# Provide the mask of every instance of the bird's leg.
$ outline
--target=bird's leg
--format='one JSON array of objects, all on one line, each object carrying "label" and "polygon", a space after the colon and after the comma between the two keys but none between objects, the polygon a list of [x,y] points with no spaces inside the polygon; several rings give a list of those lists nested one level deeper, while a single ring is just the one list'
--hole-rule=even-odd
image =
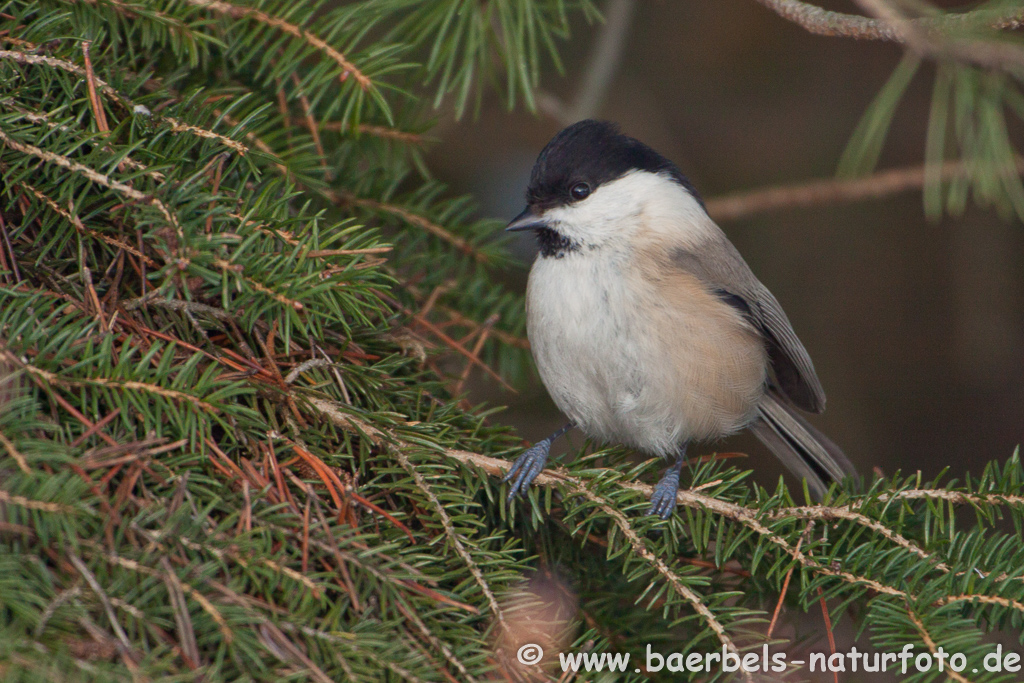
[{"label": "bird's leg", "polygon": [[684,443],[680,448],[673,463],[667,469],[653,491],[651,498],[651,507],[648,514],[657,515],[663,519],[668,519],[672,514],[677,504],[677,494],[679,483],[680,471],[686,460],[687,443]]},{"label": "bird's leg", "polygon": [[503,478],[503,482],[512,481],[509,491],[508,498],[509,502],[518,494],[525,495],[531,483],[539,473],[543,470],[549,455],[550,448],[554,440],[575,426],[572,421],[556,431],[548,437],[536,443],[517,458],[508,472]]}]

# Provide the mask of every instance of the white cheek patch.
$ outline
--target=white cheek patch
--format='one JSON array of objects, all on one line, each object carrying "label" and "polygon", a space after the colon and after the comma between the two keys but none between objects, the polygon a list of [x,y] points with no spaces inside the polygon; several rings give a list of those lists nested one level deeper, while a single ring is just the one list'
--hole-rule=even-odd
[{"label": "white cheek patch", "polygon": [[555,230],[573,241],[586,246],[600,246],[610,241],[628,240],[639,230],[653,230],[684,239],[705,234],[713,225],[704,210],[692,194],[668,176],[644,171],[632,171],[618,179],[601,185],[585,200],[545,211],[544,216]]}]

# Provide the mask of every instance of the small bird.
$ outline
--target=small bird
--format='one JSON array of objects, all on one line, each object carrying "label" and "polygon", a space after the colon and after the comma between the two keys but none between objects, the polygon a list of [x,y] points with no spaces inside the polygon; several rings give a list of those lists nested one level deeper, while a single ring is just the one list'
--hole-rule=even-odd
[{"label": "small bird", "polygon": [[545,466],[552,442],[574,426],[599,441],[619,443],[672,461],[652,494],[650,513],[668,519],[676,505],[680,473],[690,442],[715,440],[748,427],[820,499],[828,485],[853,473],[853,467],[839,448],[797,414],[796,408],[817,414],[824,410],[825,396],[811,361],[776,298],[757,278],[721,229],[711,219],[694,187],[671,161],[606,121],[584,120],[563,129],[547,144],[534,164],[527,193],[527,208],[505,228],[509,231],[534,231],[540,250],[530,272],[526,297],[528,337],[539,374],[551,397],[571,422],[519,455],[503,481],[511,481],[509,500],[526,490]]}]

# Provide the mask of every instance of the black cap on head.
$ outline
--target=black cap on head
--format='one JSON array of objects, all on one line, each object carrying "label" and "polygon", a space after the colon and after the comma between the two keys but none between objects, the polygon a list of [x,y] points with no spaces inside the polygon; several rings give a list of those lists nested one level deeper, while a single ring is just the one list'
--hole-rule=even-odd
[{"label": "black cap on head", "polygon": [[663,173],[677,182],[695,197],[699,203],[703,203],[692,184],[673,163],[640,141],[620,133],[617,126],[613,123],[588,119],[574,124],[562,130],[545,146],[533,168],[527,194],[527,203],[532,207],[543,209],[568,204],[578,199],[573,197],[572,188],[580,183],[586,183],[591,191],[634,170]]}]

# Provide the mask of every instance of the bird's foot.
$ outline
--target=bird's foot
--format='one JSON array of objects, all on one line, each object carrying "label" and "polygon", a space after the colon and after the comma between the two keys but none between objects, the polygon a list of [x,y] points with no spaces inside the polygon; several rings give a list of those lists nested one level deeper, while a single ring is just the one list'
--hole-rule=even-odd
[{"label": "bird's foot", "polygon": [[508,495],[509,502],[518,494],[525,495],[531,483],[543,469],[549,456],[551,442],[549,438],[536,443],[517,458],[508,472],[503,478],[502,482],[511,482]]},{"label": "bird's foot", "polygon": [[670,466],[654,489],[651,498],[651,507],[648,514],[657,516],[666,521],[672,514],[677,504],[677,493],[679,485],[679,469]]}]

